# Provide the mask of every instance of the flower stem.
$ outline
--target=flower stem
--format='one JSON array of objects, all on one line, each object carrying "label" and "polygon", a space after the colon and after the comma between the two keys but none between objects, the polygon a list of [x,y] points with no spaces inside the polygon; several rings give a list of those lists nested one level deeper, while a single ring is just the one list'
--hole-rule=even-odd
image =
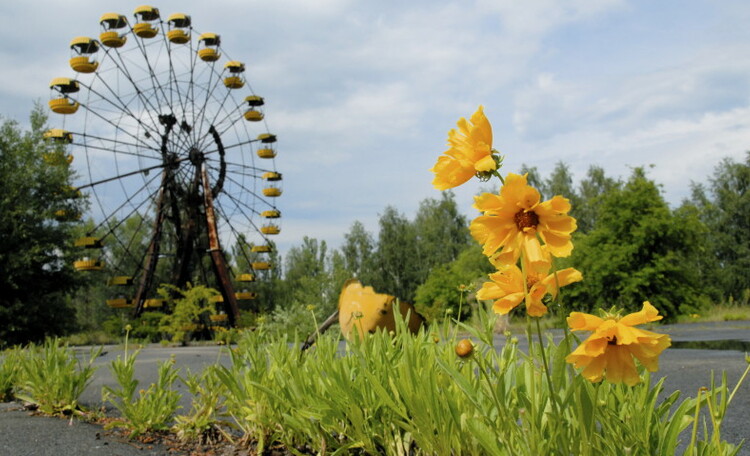
[{"label": "flower stem", "polygon": [[537,333],[539,341],[541,355],[543,363],[544,372],[547,379],[549,390],[549,395],[555,408],[555,412],[559,412],[559,405],[557,402],[557,396],[553,389],[553,385],[551,377],[550,370],[546,355],[546,348],[544,345],[542,338],[541,327],[539,322],[539,318],[535,318],[536,323]]},{"label": "flower stem", "polygon": [[502,185],[505,185],[504,179],[497,170],[493,170],[492,173],[494,175],[500,179]]}]

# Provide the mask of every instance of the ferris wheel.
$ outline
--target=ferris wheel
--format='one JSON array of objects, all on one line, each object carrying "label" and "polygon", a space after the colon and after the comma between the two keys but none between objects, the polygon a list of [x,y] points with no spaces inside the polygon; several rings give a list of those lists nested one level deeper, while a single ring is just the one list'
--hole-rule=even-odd
[{"label": "ferris wheel", "polygon": [[[80,35],[70,41],[70,66],[75,76],[51,79],[50,111],[60,115],[62,126],[45,132],[47,139],[66,144],[66,158],[58,162],[72,166],[77,173],[76,194],[87,193],[92,219],[85,235],[76,241],[83,254],[73,267],[82,271],[108,271],[108,284],[119,288],[106,303],[111,307],[133,308],[136,316],[149,307],[161,307],[162,301],[155,298],[155,289],[164,282],[182,288],[188,283],[206,283],[222,292],[217,299],[222,311],[216,318],[234,326],[239,315],[239,302],[256,298],[251,282],[274,266],[263,256],[274,248],[270,238],[280,232],[280,213],[274,201],[282,192],[282,176],[275,167],[276,136],[268,131],[263,110],[265,100],[247,84],[245,64],[227,57],[218,34],[195,32],[190,15],[176,13],[164,20],[157,7],[143,6],[136,8],[131,19],[114,12],[100,17],[101,31],[97,39]],[[228,247],[236,260],[247,269],[234,272]],[[59,219],[64,221],[67,215],[62,210]]]}]

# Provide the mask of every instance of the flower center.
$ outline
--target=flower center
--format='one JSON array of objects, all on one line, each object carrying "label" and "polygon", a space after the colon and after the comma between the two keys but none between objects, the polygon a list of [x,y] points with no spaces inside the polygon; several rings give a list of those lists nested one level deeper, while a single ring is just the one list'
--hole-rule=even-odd
[{"label": "flower center", "polygon": [[530,272],[528,272],[526,278],[527,285],[527,289],[531,289],[534,285],[542,279],[542,278],[541,274],[537,274]]},{"label": "flower center", "polygon": [[617,344],[617,340],[616,336],[612,336],[612,339],[610,340],[608,340],[608,345],[615,345]]},{"label": "flower center", "polygon": [[531,211],[522,210],[515,214],[514,218],[514,222],[515,222],[519,231],[527,231],[526,228],[535,228],[539,223],[539,217],[535,212]]}]

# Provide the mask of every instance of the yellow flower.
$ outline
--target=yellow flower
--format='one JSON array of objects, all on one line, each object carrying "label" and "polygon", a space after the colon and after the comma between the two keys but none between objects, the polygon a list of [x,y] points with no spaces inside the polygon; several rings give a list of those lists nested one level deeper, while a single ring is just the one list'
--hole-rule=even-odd
[{"label": "yellow flower", "polygon": [[501,249],[500,253],[494,257],[495,262],[506,264],[515,264],[522,252],[528,263],[535,271],[542,271],[550,267],[542,252],[539,237],[543,240],[550,254],[556,257],[567,257],[572,251],[571,233],[577,228],[575,219],[567,215],[571,207],[567,199],[559,195],[542,203],[539,192],[527,184],[526,176],[509,173],[498,195],[487,193],[475,197],[474,207],[484,214],[471,221],[470,229],[472,236],[483,245],[484,254],[489,256]]},{"label": "yellow flower", "polygon": [[[546,293],[556,297],[559,287],[583,280],[580,272],[573,268],[567,268],[550,274],[546,271],[542,273],[527,270],[526,284],[524,284],[524,277],[522,271],[515,265],[502,265],[497,272],[489,275],[491,282],[485,282],[482,287],[477,293],[476,297],[480,300],[495,300],[493,307],[494,312],[500,314],[507,314],[524,300],[528,316],[539,317],[547,313],[547,307],[541,302]],[[529,296],[525,296],[525,286]]]},{"label": "yellow flower", "polygon": [[632,386],[640,382],[640,378],[636,369],[634,357],[649,371],[654,372],[658,370],[658,357],[662,351],[672,344],[669,336],[639,329],[634,326],[663,319],[658,314],[658,310],[647,301],[643,305],[642,310],[622,317],[614,316],[603,318],[581,312],[572,312],[566,321],[573,331],[593,331],[592,335],[578,346],[573,352],[566,357],[566,361],[578,368],[583,368],[582,375],[591,382],[598,382],[605,378],[612,383],[623,383]]},{"label": "yellow flower", "polygon": [[483,112],[483,107],[479,106],[478,110],[473,114],[469,123],[464,117],[457,122],[458,130],[453,129],[448,132],[448,143],[450,147],[438,160],[434,167],[429,170],[436,174],[432,185],[439,190],[446,190],[460,185],[468,181],[479,172],[491,172],[498,168],[492,153],[492,127]]}]

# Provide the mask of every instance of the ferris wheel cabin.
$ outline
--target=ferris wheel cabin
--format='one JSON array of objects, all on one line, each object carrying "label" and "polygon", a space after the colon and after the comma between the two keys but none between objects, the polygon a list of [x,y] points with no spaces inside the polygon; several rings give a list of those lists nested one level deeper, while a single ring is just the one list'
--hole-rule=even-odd
[{"label": "ferris wheel cabin", "polygon": [[245,101],[248,105],[250,109],[247,110],[244,114],[245,119],[249,121],[254,122],[260,121],[265,117],[261,111],[253,109],[264,105],[264,99],[261,97],[256,95],[246,96]]},{"label": "ferris wheel cabin", "polygon": [[159,29],[158,28],[160,17],[159,9],[151,6],[140,6],[135,9],[134,14],[136,22],[133,26],[134,33],[141,38],[148,39],[155,37],[158,33]]},{"label": "ferris wheel cabin", "polygon": [[208,62],[216,62],[221,56],[218,50],[220,43],[220,36],[214,33],[202,33],[198,40],[198,55],[201,60]]},{"label": "ferris wheel cabin", "polygon": [[249,273],[242,273],[244,274],[239,274],[236,279],[239,282],[253,282],[255,281],[255,277],[253,274]]},{"label": "ferris wheel cabin", "polygon": [[76,112],[80,106],[79,103],[73,100],[68,97],[69,94],[78,92],[80,88],[78,81],[68,78],[55,78],[50,83],[50,88],[53,93],[52,97],[49,101],[49,106],[52,111],[59,114],[72,114]]},{"label": "ferris wheel cabin", "polygon": [[122,47],[126,43],[127,39],[125,35],[125,31],[120,32],[128,25],[127,18],[123,15],[115,13],[107,13],[102,15],[99,22],[103,30],[100,34],[99,39],[102,45],[109,47],[116,48]]},{"label": "ferris wheel cabin", "polygon": [[263,179],[270,182],[275,181],[281,181],[282,177],[281,173],[269,171],[262,174],[262,179]]},{"label": "ferris wheel cabin", "polygon": [[73,136],[71,132],[61,129],[48,129],[43,135],[44,138],[52,141],[57,142],[68,144],[73,143]]},{"label": "ferris wheel cabin", "polygon": [[69,63],[73,70],[80,73],[92,73],[96,71],[98,67],[98,62],[94,59],[94,55],[99,51],[99,45],[97,41],[88,37],[76,37],[70,42],[71,56]]},{"label": "ferris wheel cabin", "polygon": [[272,249],[270,245],[255,245],[251,247],[251,251],[255,253],[269,253],[273,250]]},{"label": "ferris wheel cabin", "polygon": [[245,70],[245,64],[238,61],[230,61],[225,64],[225,68],[229,73],[230,75],[224,78],[224,85],[228,88],[233,89],[237,89],[242,88],[245,84],[244,78],[242,76]]},{"label": "ferris wheel cabin", "polygon": [[180,13],[176,13],[169,16],[167,23],[168,23],[168,28],[167,37],[170,42],[174,44],[185,44],[189,42],[191,37],[190,31],[191,19],[189,15]]}]

